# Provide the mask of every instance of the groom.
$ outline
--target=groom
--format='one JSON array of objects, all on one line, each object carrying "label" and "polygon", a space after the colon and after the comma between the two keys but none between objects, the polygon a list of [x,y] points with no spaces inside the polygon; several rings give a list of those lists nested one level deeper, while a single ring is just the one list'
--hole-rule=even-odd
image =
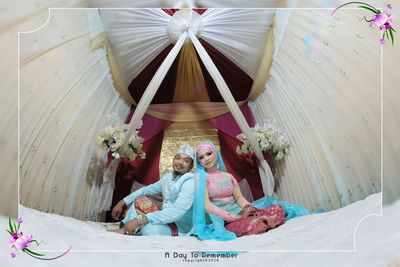
[{"label": "groom", "polygon": [[[192,225],[192,206],[194,198],[194,189],[195,185],[193,172],[190,172],[193,166],[195,155],[193,148],[188,145],[182,145],[176,152],[172,163],[173,171],[166,174],[157,182],[137,190],[118,202],[112,210],[112,217],[117,220],[122,212],[124,206],[132,204],[125,217],[120,224],[121,229],[116,232],[127,234],[154,235],[187,235],[191,233]],[[149,213],[138,215],[135,206],[140,206],[140,201],[146,203],[143,205],[149,207],[152,203],[150,199],[143,198],[143,196],[149,196],[158,195],[161,193],[163,197],[163,204],[161,210],[150,209],[154,211]]]}]

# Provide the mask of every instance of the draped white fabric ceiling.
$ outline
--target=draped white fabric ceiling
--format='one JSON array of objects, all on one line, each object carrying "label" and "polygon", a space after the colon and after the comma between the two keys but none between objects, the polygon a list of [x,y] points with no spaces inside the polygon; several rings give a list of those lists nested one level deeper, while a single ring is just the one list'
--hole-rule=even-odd
[{"label": "draped white fabric ceiling", "polygon": [[[167,28],[172,17],[160,9],[105,9],[100,11],[108,41],[111,45],[127,86],[144,68],[153,59],[165,48],[173,42],[168,36]],[[275,10],[271,9],[209,9],[201,16],[202,26],[198,36],[206,41],[217,49],[237,65],[253,79],[255,74],[264,42],[271,25]]]},{"label": "draped white fabric ceiling", "polygon": [[248,1],[226,0],[138,0],[134,1],[128,0],[117,0],[113,1],[103,0],[91,0],[92,4],[97,7],[122,7],[145,8],[168,7],[179,7],[177,8],[186,7],[242,7],[246,8],[253,7],[277,7],[277,4],[281,1],[277,0],[256,0]]},{"label": "draped white fabric ceiling", "polygon": [[127,86],[132,80],[141,70],[165,48],[171,43],[168,37],[166,29],[171,16],[170,16],[160,9],[139,9],[113,10],[100,10],[100,14],[104,25],[108,40],[111,45],[120,66],[119,66]]}]

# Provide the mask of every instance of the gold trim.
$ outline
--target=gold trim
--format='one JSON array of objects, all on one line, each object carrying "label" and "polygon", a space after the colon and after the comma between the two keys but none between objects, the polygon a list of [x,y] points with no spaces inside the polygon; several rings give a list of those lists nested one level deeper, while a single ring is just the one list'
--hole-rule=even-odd
[{"label": "gold trim", "polygon": [[136,103],[133,98],[129,91],[118,65],[117,61],[112,51],[111,45],[107,42],[106,48],[107,52],[107,57],[110,69],[112,79],[114,83],[114,86],[121,96],[127,103],[131,104],[136,105]]},{"label": "gold trim", "polygon": [[271,25],[270,29],[267,36],[262,54],[253,83],[248,98],[249,101],[253,101],[264,91],[265,85],[269,77],[272,64],[273,60],[273,56],[275,48],[274,47],[274,30],[276,22],[275,21],[275,14],[274,16]]}]

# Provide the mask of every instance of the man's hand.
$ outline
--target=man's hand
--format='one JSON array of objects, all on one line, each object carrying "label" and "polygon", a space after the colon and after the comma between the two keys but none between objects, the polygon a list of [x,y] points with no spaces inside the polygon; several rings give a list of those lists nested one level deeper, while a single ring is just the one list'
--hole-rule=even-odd
[{"label": "man's hand", "polygon": [[113,219],[118,220],[120,216],[125,205],[125,204],[123,200],[120,200],[115,206],[112,210],[112,213],[111,214]]},{"label": "man's hand", "polygon": [[143,215],[139,215],[138,217],[134,219],[129,221],[124,225],[123,229],[125,234],[131,234],[135,233],[137,229],[141,226],[146,225],[148,222],[147,217]]},{"label": "man's hand", "polygon": [[138,227],[140,226],[137,219],[134,219],[129,221],[124,225],[123,229],[125,234],[133,234]]}]

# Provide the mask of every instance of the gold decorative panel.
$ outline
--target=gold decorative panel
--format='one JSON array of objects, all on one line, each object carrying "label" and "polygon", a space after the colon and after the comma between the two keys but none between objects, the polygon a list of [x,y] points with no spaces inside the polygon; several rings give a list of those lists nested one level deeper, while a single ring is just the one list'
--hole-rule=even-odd
[{"label": "gold decorative panel", "polygon": [[206,122],[202,121],[196,122],[184,122],[174,123],[164,130],[164,137],[160,157],[160,174],[164,174],[168,169],[172,170],[172,161],[176,151],[179,146],[183,144],[188,144],[194,148],[201,142],[205,140],[211,140],[216,146],[219,150],[218,130],[212,127]]}]

